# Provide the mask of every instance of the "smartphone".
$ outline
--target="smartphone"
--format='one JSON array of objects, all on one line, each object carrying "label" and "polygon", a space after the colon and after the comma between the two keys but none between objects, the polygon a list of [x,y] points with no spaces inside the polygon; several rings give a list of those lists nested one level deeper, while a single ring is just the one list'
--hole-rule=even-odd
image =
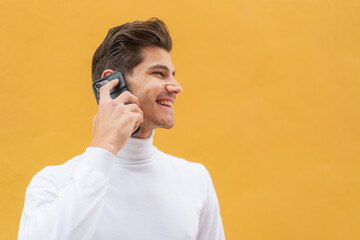
[{"label": "smartphone", "polygon": [[[126,84],[123,74],[120,72],[116,72],[114,73],[109,75],[105,77],[95,81],[92,84],[93,91],[98,105],[99,103],[99,96],[100,88],[110,81],[117,79],[119,80],[119,82],[114,88],[110,90],[110,95],[112,99],[114,99],[119,96],[122,92],[127,91],[129,91]],[[141,129],[140,125],[132,134],[132,136],[139,133]],[[128,102],[124,104],[130,104],[130,102]]]}]

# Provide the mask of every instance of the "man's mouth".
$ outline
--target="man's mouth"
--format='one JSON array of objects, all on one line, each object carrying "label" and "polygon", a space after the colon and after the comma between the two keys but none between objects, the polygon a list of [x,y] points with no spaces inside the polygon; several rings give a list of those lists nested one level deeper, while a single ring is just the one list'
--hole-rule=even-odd
[{"label": "man's mouth", "polygon": [[160,104],[161,105],[168,107],[171,107],[172,109],[173,105],[173,102],[165,100],[157,100],[156,102]]}]

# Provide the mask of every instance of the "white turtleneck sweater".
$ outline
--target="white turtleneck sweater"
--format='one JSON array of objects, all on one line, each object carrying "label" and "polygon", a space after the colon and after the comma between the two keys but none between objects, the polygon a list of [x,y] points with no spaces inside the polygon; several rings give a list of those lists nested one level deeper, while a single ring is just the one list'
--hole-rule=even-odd
[{"label": "white turtleneck sweater", "polygon": [[147,139],[130,138],[121,151],[115,156],[108,151],[100,148],[90,147],[81,155],[75,157],[62,165],[46,167],[33,177],[26,191],[25,202],[20,224],[18,240],[144,240],[216,240],[225,239],[219,208],[218,200],[209,173],[203,165],[186,161],[161,152],[152,143],[153,135]]}]

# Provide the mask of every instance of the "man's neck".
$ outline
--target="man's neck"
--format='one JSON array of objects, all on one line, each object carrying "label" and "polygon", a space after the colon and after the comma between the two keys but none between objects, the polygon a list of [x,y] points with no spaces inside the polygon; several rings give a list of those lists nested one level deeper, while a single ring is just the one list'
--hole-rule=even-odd
[{"label": "man's neck", "polygon": [[141,130],[140,133],[137,134],[132,137],[136,138],[145,139],[149,137],[150,137],[150,136],[152,133],[153,129],[149,128],[148,128],[141,126]]}]

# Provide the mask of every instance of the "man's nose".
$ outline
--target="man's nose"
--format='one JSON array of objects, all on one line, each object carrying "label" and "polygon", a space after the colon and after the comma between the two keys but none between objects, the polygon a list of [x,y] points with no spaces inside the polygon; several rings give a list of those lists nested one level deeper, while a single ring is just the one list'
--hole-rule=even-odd
[{"label": "man's nose", "polygon": [[182,92],[182,88],[178,82],[176,81],[174,77],[172,77],[170,81],[166,86],[167,91],[170,92],[177,94],[181,93]]}]

